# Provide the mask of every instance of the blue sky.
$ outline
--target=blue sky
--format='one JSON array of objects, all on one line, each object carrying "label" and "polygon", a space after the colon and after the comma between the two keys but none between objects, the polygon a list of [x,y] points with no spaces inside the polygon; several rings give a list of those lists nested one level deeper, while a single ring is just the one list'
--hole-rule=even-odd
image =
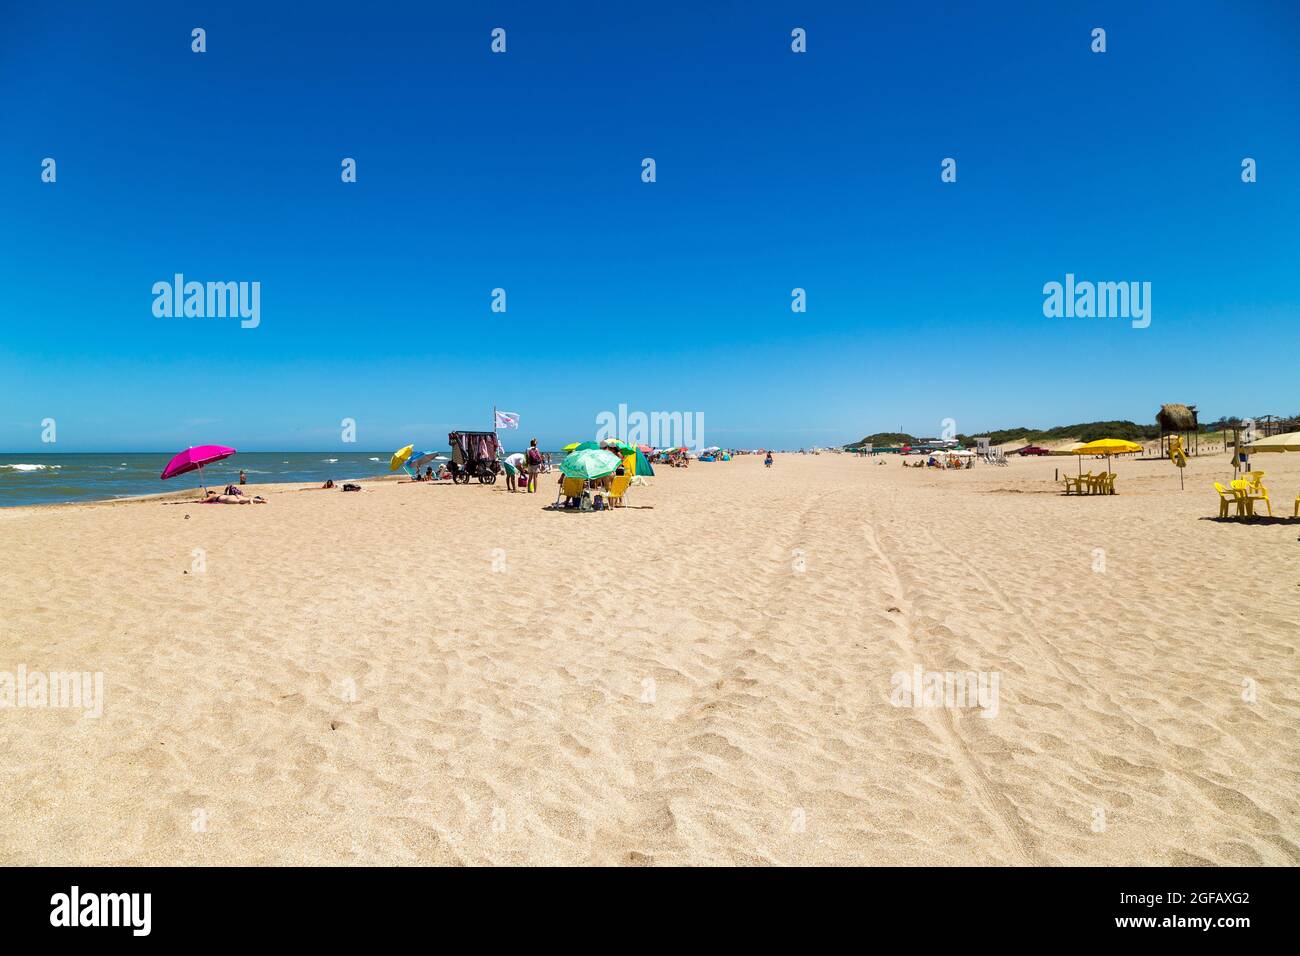
[{"label": "blue sky", "polygon": [[[1296,334],[1300,311],[1300,8],[1291,3],[929,4],[313,4],[309,12],[262,3],[5,4],[0,43],[0,451],[161,450],[217,440],[249,450],[337,448],[342,418],[355,418],[360,448],[440,444],[450,427],[487,428],[493,404],[522,414],[523,433],[549,444],[590,436],[603,409],[701,411],[710,444],[788,447],[849,441],[879,429],[934,433],[951,417],[960,431],[1114,418],[1150,421],[1161,401],[1197,402],[1205,416],[1297,412]],[[1152,325],[1134,330],[1126,319],[1044,318],[1042,285],[1070,273],[1096,281],[1151,281]],[[258,280],[262,288],[259,328],[224,319],[155,318],[151,287],[178,272],[198,281]],[[45,417],[58,421],[57,448],[39,443]],[[358,182],[340,182],[341,158],[357,159]],[[492,28],[507,29],[507,53],[489,52]],[[1257,159],[1258,183],[1241,182],[1242,157]],[[206,28],[208,52],[191,53],[190,30]],[[807,29],[808,53],[790,51],[792,28]],[[489,311],[494,287],[507,289],[507,314]],[[1090,52],[1092,28],[1107,29],[1107,53]],[[957,183],[940,182],[942,158],[957,159]],[[807,289],[808,312],[791,313],[792,288]],[[41,183],[42,158],[57,159],[57,183]],[[642,157],[657,160],[657,183],[641,182]]]}]

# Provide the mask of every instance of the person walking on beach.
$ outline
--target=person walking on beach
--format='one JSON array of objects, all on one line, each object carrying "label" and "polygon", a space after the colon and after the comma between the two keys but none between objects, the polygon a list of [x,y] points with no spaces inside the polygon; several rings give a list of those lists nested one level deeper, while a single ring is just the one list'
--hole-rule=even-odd
[{"label": "person walking on beach", "polygon": [[770,468],[773,464],[774,460],[772,454],[769,449],[766,455],[764,463],[766,467]]},{"label": "person walking on beach", "polygon": [[526,453],[527,483],[527,489],[529,493],[536,493],[538,480],[543,459],[540,451],[537,447],[537,439],[533,438]]}]

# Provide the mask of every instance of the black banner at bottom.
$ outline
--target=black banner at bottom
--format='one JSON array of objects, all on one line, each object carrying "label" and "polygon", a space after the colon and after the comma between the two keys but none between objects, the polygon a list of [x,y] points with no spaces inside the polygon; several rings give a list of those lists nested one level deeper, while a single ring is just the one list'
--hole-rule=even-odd
[{"label": "black banner at bottom", "polygon": [[1145,944],[1196,939],[1221,947],[1278,938],[1291,919],[1286,907],[1294,874],[1284,869],[987,869],[679,870],[663,877],[652,871],[595,874],[580,870],[461,869],[35,868],[0,870],[0,914],[7,944],[66,937],[71,941],[265,941],[336,946],[444,928],[497,942],[517,936],[533,944],[558,940],[654,940],[668,933],[685,943],[700,925],[733,942],[767,937],[776,928],[818,936],[847,933],[860,942],[902,932],[919,944],[957,945],[995,933],[1003,940],[1034,942],[1130,939]]}]

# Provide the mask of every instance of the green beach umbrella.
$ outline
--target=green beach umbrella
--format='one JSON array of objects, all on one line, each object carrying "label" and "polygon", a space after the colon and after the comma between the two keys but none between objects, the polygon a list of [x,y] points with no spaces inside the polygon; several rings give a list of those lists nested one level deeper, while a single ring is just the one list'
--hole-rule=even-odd
[{"label": "green beach umbrella", "polygon": [[594,448],[576,450],[568,455],[560,464],[559,469],[564,476],[586,480],[593,480],[613,474],[622,462],[618,456],[608,451]]},{"label": "green beach umbrella", "polygon": [[636,453],[635,473],[640,476],[650,477],[654,476],[654,471],[645,453],[638,449]]}]

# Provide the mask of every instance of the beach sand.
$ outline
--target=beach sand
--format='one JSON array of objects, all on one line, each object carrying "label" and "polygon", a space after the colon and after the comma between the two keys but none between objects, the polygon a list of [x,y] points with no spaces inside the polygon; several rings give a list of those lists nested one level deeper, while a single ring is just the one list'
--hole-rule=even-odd
[{"label": "beach sand", "polygon": [[[103,672],[103,716],[65,709],[0,708],[0,864],[1299,864],[1300,523],[1219,523],[1211,481],[1227,476],[1225,455],[1192,460],[1184,492],[1168,462],[1119,461],[1116,497],[1061,498],[1053,470],[1076,471],[1074,458],[1015,459],[1009,467],[938,473],[848,457],[780,455],[770,471],[756,457],[665,470],[620,513],[548,513],[554,485],[531,497],[492,487],[370,482],[360,494],[261,485],[268,506],[200,506],[167,500],[0,510],[0,670]],[[998,680],[997,709],[893,706],[894,675],[970,670]],[[1259,455],[1277,514],[1289,515],[1300,484],[1300,456]]]}]

